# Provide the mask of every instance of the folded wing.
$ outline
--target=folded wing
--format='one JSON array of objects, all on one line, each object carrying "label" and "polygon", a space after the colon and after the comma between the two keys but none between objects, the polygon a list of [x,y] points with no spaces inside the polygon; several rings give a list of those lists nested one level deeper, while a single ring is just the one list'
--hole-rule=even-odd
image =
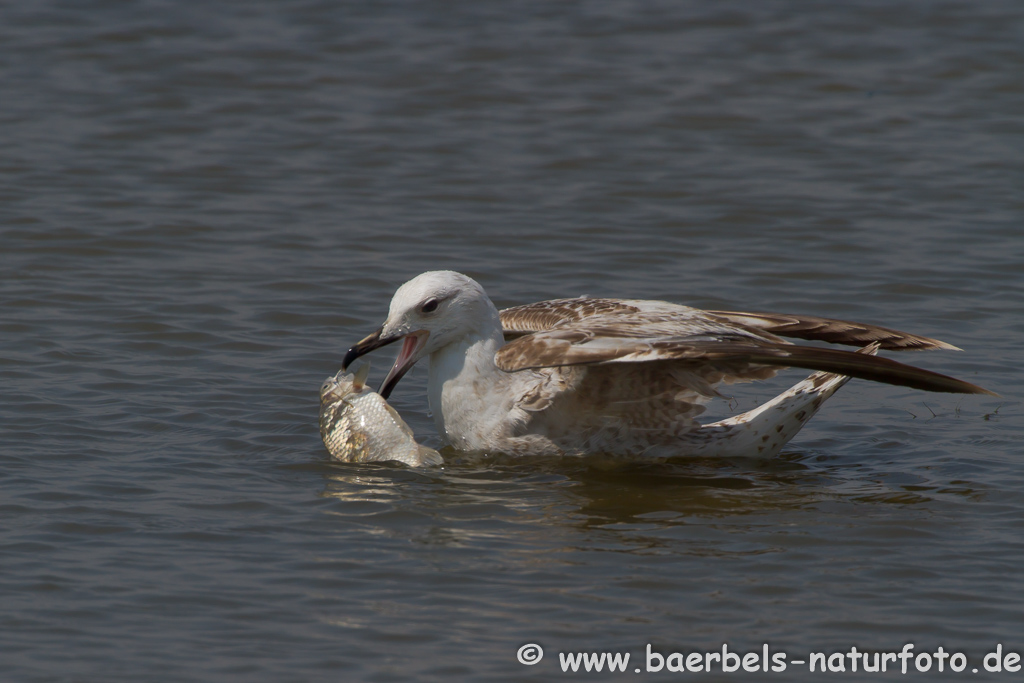
[{"label": "folded wing", "polygon": [[695,318],[701,318],[708,323],[719,323],[757,333],[862,347],[878,342],[879,348],[891,350],[930,350],[935,349],[962,350],[955,346],[936,339],[870,324],[814,316],[756,312],[706,311],[662,302],[658,302],[595,298],[575,298],[544,301],[502,310],[500,314],[506,338],[514,338],[525,334],[547,330],[594,318],[615,318],[625,322],[631,319],[652,317],[644,307],[658,306],[660,320],[692,324]]},{"label": "folded wing", "polygon": [[893,350],[927,350],[936,349],[961,350],[956,346],[931,338],[873,325],[812,316],[780,314],[719,311],[707,311],[710,315],[744,327],[763,330],[775,335],[863,347],[875,342],[879,342],[879,348]]},{"label": "folded wing", "polygon": [[659,302],[604,299],[562,299],[502,310],[502,323],[511,339],[494,357],[499,368],[508,372],[547,367],[671,361],[683,367],[720,366],[725,374],[746,374],[755,367],[798,367],[930,391],[959,393],[992,394],[989,390],[961,380],[880,357],[836,349],[792,345],[776,335],[865,346],[877,342],[881,348],[904,349],[955,348],[940,341],[875,326],[814,317],[748,313],[710,312]]}]

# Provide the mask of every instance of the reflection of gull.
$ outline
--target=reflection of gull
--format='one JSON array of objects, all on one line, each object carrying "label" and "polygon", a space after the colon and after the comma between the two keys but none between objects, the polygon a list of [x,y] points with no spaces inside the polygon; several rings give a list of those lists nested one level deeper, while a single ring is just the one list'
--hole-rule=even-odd
[{"label": "reflection of gull", "polygon": [[[645,453],[770,454],[777,452],[850,376],[933,391],[991,394],[987,390],[953,378],[874,356],[875,349],[955,349],[944,342],[879,327],[809,316],[704,311],[660,301],[577,298],[541,302],[498,311],[478,283],[458,272],[427,272],[406,283],[394,295],[385,325],[348,350],[343,365],[378,347],[403,339],[403,346],[380,391],[386,397],[417,360],[429,355],[429,403],[440,432],[456,449],[528,454],[579,452]],[[820,371],[755,411],[702,427],[695,419],[708,400],[719,395],[716,385],[769,378],[788,365]],[[777,335],[866,347],[859,352],[794,345]]]}]

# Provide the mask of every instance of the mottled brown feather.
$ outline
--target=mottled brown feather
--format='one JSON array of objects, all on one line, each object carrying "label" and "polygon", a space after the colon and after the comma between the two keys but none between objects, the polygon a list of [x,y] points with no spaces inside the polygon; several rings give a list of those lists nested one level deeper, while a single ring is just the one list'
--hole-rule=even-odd
[{"label": "mottled brown feather", "polygon": [[[930,350],[935,349],[962,350],[955,346],[936,339],[876,325],[814,316],[758,312],[702,311],[712,320],[750,330],[756,330],[779,336],[862,347],[877,341],[882,349],[895,350]],[[635,305],[616,299],[582,297],[544,301],[501,310],[500,315],[506,338],[514,338],[527,333],[547,330],[581,321],[589,317],[610,315],[626,319],[641,311]]]},{"label": "mottled brown feather", "polygon": [[762,330],[781,336],[863,347],[877,341],[882,349],[897,350],[928,350],[935,349],[962,350],[955,346],[935,339],[875,325],[812,316],[768,313],[717,311],[706,311],[710,315],[740,326]]},{"label": "mottled brown feather", "polygon": [[499,314],[506,337],[518,336],[527,333],[551,329],[569,323],[577,322],[589,317],[600,314],[630,314],[639,312],[638,308],[615,299],[593,298],[580,297],[576,298],[550,300],[503,309]]},{"label": "mottled brown feather", "polygon": [[738,379],[760,367],[799,367],[931,391],[993,394],[987,390],[964,381],[883,358],[843,350],[792,345],[780,337],[784,336],[864,347],[873,344],[893,350],[924,349],[957,349],[945,342],[884,327],[811,316],[720,311],[702,311],[665,302],[580,298],[545,301],[507,309],[499,313],[508,342],[495,356],[497,366],[507,372],[546,367],[663,361],[675,361],[688,370],[705,365],[720,369],[724,378]]},{"label": "mottled brown feather", "polygon": [[983,388],[948,376],[896,362],[889,359],[837,349],[810,347],[746,340],[664,338],[660,339],[602,338],[596,339],[585,331],[570,327],[526,335],[510,342],[500,349],[495,356],[497,366],[504,371],[513,372],[533,368],[571,365],[674,360],[683,363],[718,366],[728,366],[735,363],[781,367],[796,367],[836,373],[858,378],[931,391],[959,393],[993,394]]}]

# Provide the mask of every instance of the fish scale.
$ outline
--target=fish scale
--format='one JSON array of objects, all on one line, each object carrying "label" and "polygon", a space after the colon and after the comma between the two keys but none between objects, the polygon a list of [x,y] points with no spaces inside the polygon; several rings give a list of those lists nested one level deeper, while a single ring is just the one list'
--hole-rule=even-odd
[{"label": "fish scale", "polygon": [[400,416],[381,395],[366,387],[365,380],[369,366],[363,366],[354,374],[338,374],[325,380],[320,390],[320,432],[324,443],[333,459],[352,463],[386,461],[398,461],[413,466],[440,465],[444,461],[437,452],[416,442],[412,431]]}]

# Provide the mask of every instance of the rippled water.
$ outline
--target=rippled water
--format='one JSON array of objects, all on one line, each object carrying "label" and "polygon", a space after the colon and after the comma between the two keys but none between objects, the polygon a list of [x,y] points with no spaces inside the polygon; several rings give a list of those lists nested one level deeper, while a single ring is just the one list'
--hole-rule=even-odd
[{"label": "rippled water", "polygon": [[[646,644],[665,654],[721,649],[799,653],[869,650],[963,651],[975,667],[996,644],[1023,653],[1024,494],[1019,341],[1024,330],[1023,6],[1016,2],[696,3],[180,3],[99,1],[11,3],[0,9],[0,389],[1,393],[0,676],[10,681],[149,680],[544,680],[560,674],[557,652],[630,652],[641,667]],[[912,355],[911,362],[993,388],[1003,399],[928,394],[856,381],[841,390],[777,460],[618,462],[449,456],[443,470],[331,463],[317,434],[317,390],[348,347],[382,321],[393,289],[419,271],[454,267],[479,279],[499,306],[580,294],[663,298],[703,307],[799,312],[874,322],[942,338],[967,351]],[[401,383],[392,401],[427,444],[440,445],[425,410],[425,370],[418,368]],[[776,384],[739,390],[731,409],[747,409],[801,375],[790,373]],[[548,654],[534,667],[515,661],[523,644],[540,643]],[[383,376],[392,354],[378,352],[373,375]]]}]

